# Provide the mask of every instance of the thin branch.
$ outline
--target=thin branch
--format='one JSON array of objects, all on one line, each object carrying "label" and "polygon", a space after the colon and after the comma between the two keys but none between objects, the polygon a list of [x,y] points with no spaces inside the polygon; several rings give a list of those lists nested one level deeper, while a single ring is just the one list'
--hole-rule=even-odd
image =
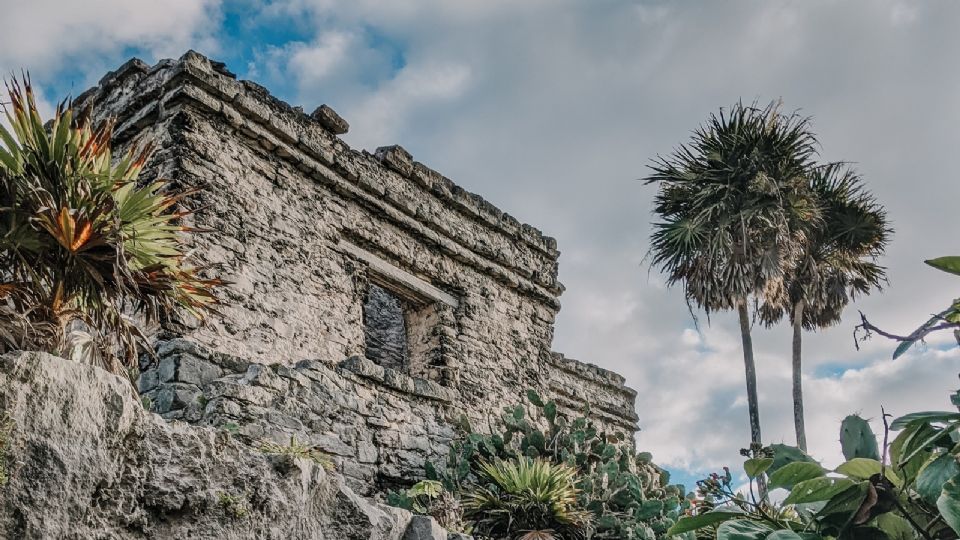
[{"label": "thin branch", "polygon": [[892,416],[885,412],[884,406],[881,406],[882,418],[884,430],[883,446],[881,464],[881,478],[886,478],[885,469],[888,457],[888,453],[889,427],[888,418]]},{"label": "thin branch", "polygon": [[948,329],[960,329],[960,323],[945,322],[937,325],[921,327],[909,335],[904,336],[891,333],[883,330],[870,323],[863,313],[860,311],[861,323],[854,328],[854,340],[858,351],[860,340],[857,333],[862,330],[865,338],[869,337],[871,333],[875,333],[885,338],[900,342],[919,341],[929,334],[938,331]]},{"label": "thin branch", "polygon": [[903,517],[913,526],[915,530],[921,534],[925,540],[934,540],[923,527],[922,527],[911,517],[910,513],[906,511],[895,496],[893,499],[894,503],[900,512]]}]

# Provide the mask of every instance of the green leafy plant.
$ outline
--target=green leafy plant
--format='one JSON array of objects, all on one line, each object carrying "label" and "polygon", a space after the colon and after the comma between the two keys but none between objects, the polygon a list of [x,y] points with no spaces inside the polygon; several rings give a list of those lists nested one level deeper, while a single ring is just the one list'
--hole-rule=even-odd
[{"label": "green leafy plant", "polygon": [[446,490],[441,482],[433,480],[423,480],[404,491],[392,491],[387,494],[387,504],[409,510],[424,515],[428,515],[436,519],[439,524],[449,531],[468,534],[472,532],[472,526],[465,521],[463,508],[460,500],[452,493]]},{"label": "green leafy plant", "polygon": [[528,536],[535,533],[545,537],[571,540],[583,538],[585,529],[590,519],[590,514],[578,506],[577,490],[574,484],[576,470],[568,465],[552,463],[542,458],[521,457],[510,460],[495,460],[491,462],[481,461],[479,485],[466,495],[464,502],[467,517],[473,521],[475,531],[480,534],[493,537],[507,537],[521,532]]},{"label": "green leafy plant", "polygon": [[260,451],[267,454],[287,456],[309,460],[319,465],[328,471],[332,471],[335,466],[329,455],[313,447],[298,442],[295,436],[291,436],[289,445],[282,445],[272,441],[266,440],[261,442],[259,446]]},{"label": "green leafy plant", "polygon": [[[957,434],[960,429],[960,412],[937,412],[907,414],[885,424],[884,443],[879,445],[867,421],[853,414],[842,422],[840,436],[845,462],[833,470],[828,470],[797,448],[781,445],[766,448],[760,457],[746,460],[744,470],[750,480],[749,494],[733,489],[731,473],[715,474],[697,484],[700,498],[693,511],[670,529],[671,534],[710,530],[718,540],[802,539],[807,540],[874,540],[957,539],[960,529],[960,447]],[[755,496],[752,486],[760,476],[765,476],[771,489],[782,488],[789,492],[780,504],[772,504]],[[950,399],[960,409],[959,391]],[[890,431],[900,433],[887,445]]]},{"label": "green leafy plant", "polygon": [[0,352],[18,349],[37,349],[92,362],[119,373],[133,367],[145,338],[137,321],[149,322],[183,309],[199,318],[217,302],[213,291],[222,281],[200,277],[199,270],[187,264],[180,233],[191,229],[179,224],[185,213],[174,209],[180,199],[190,192],[170,194],[165,182],[139,182],[139,175],[151,152],[151,144],[142,145],[115,159],[111,151],[112,121],[93,127],[88,114],[79,114],[68,104],[60,103],[52,120],[45,124],[39,113],[28,77],[21,83],[15,80],[8,85],[9,104],[3,106],[10,128],[0,127]]},{"label": "green leafy plant", "polygon": [[[426,478],[441,482],[445,491],[460,499],[482,484],[485,474],[482,469],[483,463],[539,458],[554,464],[563,464],[576,471],[573,480],[579,507],[588,510],[591,518],[584,529],[584,537],[591,539],[634,539],[651,540],[661,537],[690,505],[683,486],[669,485],[669,474],[652,463],[652,457],[647,453],[636,453],[631,442],[621,433],[605,433],[590,419],[589,414],[571,419],[559,414],[557,402],[544,400],[531,389],[527,393],[527,404],[505,408],[499,419],[500,431],[488,434],[475,432],[465,418],[459,425],[460,435],[452,444],[445,462],[437,465],[428,462],[425,468]],[[394,494],[395,502],[403,494]]]}]

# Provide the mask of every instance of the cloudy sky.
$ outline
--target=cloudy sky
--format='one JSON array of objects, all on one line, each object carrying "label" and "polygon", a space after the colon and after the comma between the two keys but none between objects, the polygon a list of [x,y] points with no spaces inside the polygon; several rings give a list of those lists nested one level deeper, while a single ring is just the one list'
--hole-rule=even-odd
[{"label": "cloudy sky", "polygon": [[[943,338],[894,362],[889,359],[894,344],[876,338],[857,352],[852,336],[858,308],[884,327],[905,332],[956,295],[957,279],[923,266],[922,259],[958,252],[954,221],[959,192],[955,158],[960,148],[959,2],[827,1],[634,2],[613,0],[460,0],[284,0],[48,1],[0,0],[0,71],[29,69],[48,103],[82,91],[132,55],[151,62],[193,49],[226,62],[239,76],[259,81],[281,98],[308,109],[328,102],[352,124],[346,141],[366,149],[400,142],[418,159],[559,240],[562,281],[567,285],[554,349],[623,373],[638,392],[639,445],[686,482],[724,464],[739,464],[738,450],[749,442],[736,316],[722,313],[696,329],[678,290],[665,288],[661,276],[644,265],[654,189],[640,182],[652,157],[672,151],[710,113],[736,101],[783,99],[785,106],[813,117],[824,159],[854,161],[891,217],[897,233],[883,262],[889,267],[890,288],[849,308],[841,326],[805,337],[806,399],[811,453],[835,464],[839,458],[837,435],[840,418],[853,411],[878,419],[881,404],[894,414],[949,406],[948,393],[958,386],[960,354]],[[763,435],[768,442],[792,442],[788,329],[755,329]]]}]

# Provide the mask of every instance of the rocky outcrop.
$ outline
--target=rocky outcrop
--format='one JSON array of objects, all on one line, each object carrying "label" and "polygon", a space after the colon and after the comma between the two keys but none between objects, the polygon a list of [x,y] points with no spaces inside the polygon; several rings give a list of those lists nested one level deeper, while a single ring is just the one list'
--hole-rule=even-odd
[{"label": "rocky outcrop", "polygon": [[423,531],[438,529],[418,521],[413,527],[410,513],[359,497],[336,475],[309,459],[282,454],[267,454],[238,442],[229,431],[170,422],[144,410],[130,383],[102,370],[40,353],[20,352],[0,356],[0,462],[6,480],[0,491],[0,537],[14,539],[146,539],[150,538],[375,540],[448,537],[442,530],[423,537]]}]

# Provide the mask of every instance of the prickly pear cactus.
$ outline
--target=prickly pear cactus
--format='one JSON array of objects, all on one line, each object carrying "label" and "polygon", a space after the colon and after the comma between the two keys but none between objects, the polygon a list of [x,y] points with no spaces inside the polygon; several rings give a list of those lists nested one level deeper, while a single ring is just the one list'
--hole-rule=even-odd
[{"label": "prickly pear cactus", "polygon": [[855,458],[868,458],[880,461],[879,449],[876,438],[868,422],[857,414],[847,416],[841,423],[840,440],[844,457],[848,461]]},{"label": "prickly pear cactus", "polygon": [[544,400],[531,389],[527,394],[527,406],[506,407],[500,419],[501,433],[486,434],[476,433],[465,420],[462,424],[460,437],[453,444],[446,463],[435,465],[428,463],[425,471],[427,478],[441,482],[445,489],[456,494],[467,492],[475,481],[475,469],[480,460],[538,457],[569,465],[579,471],[575,483],[578,490],[578,503],[593,514],[593,520],[585,536],[591,540],[610,539],[654,540],[664,537],[665,533],[690,507],[690,500],[683,486],[669,484],[669,473],[654,464],[649,452],[636,453],[628,436],[622,433],[604,433],[586,416],[570,419],[558,414],[556,402]]}]

